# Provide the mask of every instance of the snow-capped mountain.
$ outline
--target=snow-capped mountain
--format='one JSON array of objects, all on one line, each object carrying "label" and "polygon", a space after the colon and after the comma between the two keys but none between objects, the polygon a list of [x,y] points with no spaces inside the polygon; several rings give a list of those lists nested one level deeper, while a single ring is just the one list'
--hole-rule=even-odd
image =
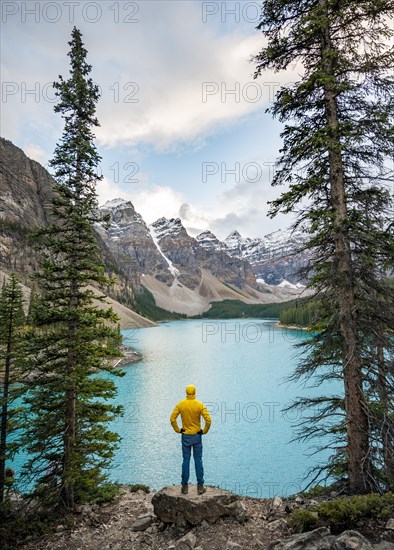
[{"label": "snow-capped mountain", "polygon": [[[158,305],[168,310],[189,314],[196,314],[209,309],[211,302],[229,299],[255,303],[277,302],[293,298],[299,292],[290,286],[277,287],[267,286],[258,283],[254,274],[258,259],[252,269],[251,262],[253,245],[259,249],[259,240],[244,239],[236,232],[223,243],[207,230],[195,239],[188,234],[180,219],[161,218],[149,226],[129,201],[118,198],[105,202],[100,210],[108,219],[106,223],[96,224],[97,240],[106,271],[116,276],[116,283],[109,289],[110,297],[128,304],[143,286],[150,290]],[[0,207],[0,270],[7,272],[16,271],[27,284],[30,280],[28,275],[37,269],[39,260],[26,235],[31,229],[47,225],[54,181],[44,167],[28,158],[23,151],[7,140],[0,138],[0,162],[2,166],[0,177],[0,188],[4,200]],[[285,279],[293,286],[296,282],[289,276],[277,278],[279,284]],[[264,279],[271,280],[263,272]]]},{"label": "snow-capped mountain", "polygon": [[280,229],[261,238],[243,238],[237,231],[233,231],[223,242],[229,254],[234,257],[242,259],[249,262],[253,269],[254,274],[258,282],[262,280],[267,284],[280,286],[283,282],[289,285],[293,285],[300,282],[300,277],[297,273],[306,263],[309,257],[308,253],[304,251],[300,251],[306,239],[304,234],[300,231],[293,231],[289,229],[282,230]]},{"label": "snow-capped mountain", "polygon": [[[208,270],[217,278],[224,283],[233,285],[241,289],[246,285],[256,288],[257,284],[249,263],[241,258],[236,258],[227,253],[223,245],[223,254],[216,254],[204,248],[203,244],[189,235],[179,218],[173,219],[161,218],[149,226],[145,222],[139,213],[135,211],[134,207],[131,202],[120,199],[114,199],[104,204],[100,209],[104,215],[109,215],[110,220],[107,226],[102,225],[97,228],[104,241],[118,259],[120,266],[127,272],[131,270],[137,270],[141,276],[152,276],[157,280],[169,286],[178,285],[193,289],[199,286],[202,280],[202,270]],[[126,263],[130,264],[127,270]]]}]

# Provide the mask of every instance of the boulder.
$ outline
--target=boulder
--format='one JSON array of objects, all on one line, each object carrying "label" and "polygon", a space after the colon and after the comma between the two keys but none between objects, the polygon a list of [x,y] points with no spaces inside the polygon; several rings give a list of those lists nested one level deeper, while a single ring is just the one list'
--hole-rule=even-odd
[{"label": "boulder", "polygon": [[350,530],[345,531],[336,537],[335,545],[334,546],[335,550],[371,550],[373,547],[369,541],[362,535],[356,531]]},{"label": "boulder", "polygon": [[331,550],[333,547],[333,542],[335,538],[330,535],[330,529],[322,527],[313,531],[305,533],[293,535],[282,541],[275,541],[269,545],[269,550]]},{"label": "boulder", "polygon": [[194,549],[197,541],[197,538],[194,533],[190,532],[189,533],[180,539],[179,539],[175,545],[176,550],[190,550]]},{"label": "boulder", "polygon": [[387,529],[394,530],[394,518],[390,518],[387,522],[385,528]]},{"label": "boulder", "polygon": [[267,528],[270,530],[285,529],[287,528],[287,524],[286,520],[282,519],[279,519],[272,521],[267,524]]},{"label": "boulder", "polygon": [[166,487],[159,491],[153,496],[152,501],[155,515],[163,522],[180,524],[184,520],[193,525],[198,525],[204,520],[210,523],[214,523],[220,516],[232,516],[242,523],[247,519],[246,514],[246,510],[243,505],[239,496],[226,490],[211,487],[207,487],[206,492],[202,495],[197,495],[197,486],[189,485],[189,494],[185,495],[181,494],[181,486],[176,486]]},{"label": "boulder", "polygon": [[132,531],[144,531],[149,527],[151,526],[152,522],[152,516],[148,515],[149,516],[142,516],[138,518],[137,519],[132,525],[131,528]]},{"label": "boulder", "polygon": [[272,508],[280,508],[283,504],[283,500],[279,497],[277,496],[273,498],[272,504]]},{"label": "boulder", "polygon": [[322,527],[309,532],[295,535],[294,535],[282,541],[278,541],[274,542],[269,546],[269,550],[371,550],[375,547],[362,535],[356,531],[349,530],[342,533],[336,537],[330,534],[329,528]]}]

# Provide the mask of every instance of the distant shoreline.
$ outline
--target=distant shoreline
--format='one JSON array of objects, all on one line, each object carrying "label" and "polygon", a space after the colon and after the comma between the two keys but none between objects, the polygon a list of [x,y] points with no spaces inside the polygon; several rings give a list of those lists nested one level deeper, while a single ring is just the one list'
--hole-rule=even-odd
[{"label": "distant shoreline", "polygon": [[300,330],[307,331],[308,329],[308,327],[304,327],[297,325],[289,325],[281,324],[280,322],[276,322],[275,324],[274,322],[274,326],[278,328],[296,330]]}]

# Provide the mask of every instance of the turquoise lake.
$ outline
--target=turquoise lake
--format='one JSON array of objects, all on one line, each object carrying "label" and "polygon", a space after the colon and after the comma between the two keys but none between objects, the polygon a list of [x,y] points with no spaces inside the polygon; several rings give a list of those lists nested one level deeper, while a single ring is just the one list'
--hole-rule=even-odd
[{"label": "turquoise lake", "polygon": [[[144,360],[124,368],[126,376],[118,382],[118,401],[125,406],[126,414],[113,425],[123,438],[116,459],[116,467],[111,474],[112,479],[122,482],[143,483],[155,489],[171,484],[180,484],[181,456],[180,436],[173,431],[168,419],[175,404],[185,396],[185,386],[192,383],[197,387],[197,398],[205,403],[211,415],[212,425],[208,434],[203,437],[203,455],[206,484],[219,486],[243,495],[258,497],[285,496],[295,493],[306,485],[302,481],[308,469],[324,459],[323,455],[312,457],[310,444],[289,443],[294,434],[293,424],[308,413],[286,414],[282,410],[296,396],[321,392],[284,382],[284,378],[292,372],[296,364],[295,344],[306,337],[304,331],[286,330],[275,327],[272,320],[238,319],[237,320],[199,321],[193,320],[163,323],[156,328],[124,330],[125,342],[142,353]],[[193,461],[191,461],[191,484],[196,482]]]},{"label": "turquoise lake", "polygon": [[[193,383],[197,389],[197,398],[205,403],[211,415],[212,425],[208,434],[203,437],[203,458],[206,484],[218,486],[245,496],[259,497],[286,496],[296,493],[305,487],[304,477],[309,469],[325,459],[328,455],[311,456],[311,444],[289,443],[294,435],[294,424],[306,416],[307,412],[285,414],[282,409],[298,396],[320,394],[322,390],[289,383],[283,381],[293,370],[297,362],[294,344],[307,337],[303,331],[279,329],[271,319],[237,319],[233,320],[191,320],[161,323],[158,327],[123,331],[125,344],[139,350],[144,360],[121,368],[127,373],[123,378],[114,378],[118,388],[117,402],[124,404],[125,414],[110,426],[123,437],[110,474],[111,480],[123,483],[144,483],[154,490],[173,484],[180,484],[182,455],[180,436],[173,431],[169,419],[175,404],[185,396],[185,386]],[[338,393],[342,388],[325,385],[324,392]],[[192,459],[190,483],[197,483]],[[13,462],[18,471],[22,457]]]}]

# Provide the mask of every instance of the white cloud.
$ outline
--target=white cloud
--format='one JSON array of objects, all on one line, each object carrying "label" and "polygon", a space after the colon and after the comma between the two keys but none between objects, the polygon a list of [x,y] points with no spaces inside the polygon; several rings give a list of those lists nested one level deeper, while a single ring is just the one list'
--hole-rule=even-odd
[{"label": "white cloud", "polygon": [[[191,28],[189,36],[183,47],[193,58],[193,70],[190,72],[190,60],[186,54],[179,60],[179,64],[164,73],[159,69],[160,65],[168,63],[166,56],[174,52],[158,52],[157,65],[138,82],[139,92],[133,83],[132,69],[124,73],[116,86],[123,98],[131,92],[130,101],[134,99],[139,103],[113,103],[107,100],[100,103],[99,116],[102,126],[97,133],[100,144],[113,147],[123,143],[134,144],[141,142],[152,144],[159,150],[174,148],[186,142],[194,143],[221,127],[232,123],[266,105],[280,84],[290,80],[289,72],[280,76],[266,74],[264,79],[253,81],[253,65],[248,63],[251,54],[257,52],[261,46],[261,37],[255,35],[245,38],[238,35],[222,36],[213,36],[207,31],[199,32]],[[199,45],[195,44],[198,35]]]},{"label": "white cloud", "polygon": [[34,144],[28,144],[24,149],[25,154],[30,158],[37,161],[38,162],[43,165],[48,161],[47,155],[45,151],[38,145]]},{"label": "white cloud", "polygon": [[146,223],[150,224],[163,216],[169,218],[178,217],[180,207],[184,201],[181,196],[168,186],[163,186],[155,185],[148,189],[138,192],[131,193],[126,191],[106,178],[97,183],[97,192],[99,199],[99,203],[103,204],[107,201],[118,197],[131,201],[137,212],[141,214]]},{"label": "white cloud", "polygon": [[184,201],[183,197],[168,186],[155,186],[151,189],[137,193],[134,197],[134,205],[136,209],[143,217],[147,223],[151,223],[162,217],[173,218],[179,216],[179,210],[181,205]]},{"label": "white cloud", "polygon": [[[88,60],[93,66],[93,78],[101,86],[102,94],[98,107],[98,117],[102,126],[96,131],[99,145],[114,147],[145,143],[153,145],[159,150],[176,148],[185,143],[194,145],[221,126],[232,123],[264,106],[272,95],[276,83],[289,81],[291,74],[272,75],[268,73],[257,81],[253,81],[254,65],[247,62],[262,46],[262,36],[251,28],[251,36],[246,36],[233,31],[223,35],[212,25],[201,23],[201,2],[148,2],[140,3],[139,23],[135,25],[114,24],[112,9],[103,9],[103,17],[95,26],[82,21],[76,21],[82,32],[88,52]],[[57,24],[34,24],[34,18],[29,19],[30,24],[17,25],[12,17],[4,28],[10,35],[9,46],[3,55],[3,78],[7,86],[7,100],[3,106],[3,135],[17,140],[26,129],[26,124],[31,124],[35,132],[45,132],[57,138],[60,124],[59,117],[53,113],[53,92],[49,85],[61,74],[66,78],[68,71],[68,59],[66,55],[72,25],[64,18]]]},{"label": "white cloud", "polygon": [[[176,151],[184,145],[192,152],[208,142],[205,138],[217,134],[219,130],[236,122],[256,119],[256,111],[265,107],[279,85],[297,78],[297,69],[279,75],[268,73],[254,82],[253,77],[254,65],[247,61],[263,47],[263,38],[251,25],[249,29],[201,23],[201,1],[187,1],[178,2],[140,2],[139,24],[114,24],[114,3],[103,2],[103,17],[96,25],[77,19],[74,23],[82,31],[94,80],[101,85],[102,95],[98,107],[98,115],[101,125],[96,131],[98,144],[105,150],[111,163],[117,158],[115,149],[133,151],[129,156],[133,161],[146,154],[145,170],[149,177],[138,176],[142,184],[132,192],[106,178],[97,185],[101,203],[118,196],[130,199],[149,224],[160,216],[181,217],[193,233],[211,228],[221,239],[234,228],[249,237],[267,232],[266,201],[272,198],[269,191],[256,185],[239,185],[215,197],[216,184],[212,182],[210,199],[196,198],[196,193],[190,194],[188,166],[184,162],[177,165],[177,155],[165,159],[184,177],[185,185],[181,192],[175,191],[167,184],[171,182],[167,169],[164,182],[154,170],[157,151]],[[65,17],[57,24],[35,23],[31,16],[26,24],[21,24],[15,15],[3,26],[7,37],[2,55],[3,67],[2,75],[7,87],[7,96],[2,105],[2,134],[24,148],[28,155],[42,162],[46,160],[44,150],[52,151],[61,134],[63,123],[60,116],[53,112],[53,93],[49,85],[61,74],[67,78],[69,60],[67,56],[72,25]],[[221,146],[212,139],[208,153],[221,159]],[[233,142],[227,155],[238,159],[239,150]],[[149,182],[154,176],[156,185]],[[207,93],[203,101],[203,89]]]}]

